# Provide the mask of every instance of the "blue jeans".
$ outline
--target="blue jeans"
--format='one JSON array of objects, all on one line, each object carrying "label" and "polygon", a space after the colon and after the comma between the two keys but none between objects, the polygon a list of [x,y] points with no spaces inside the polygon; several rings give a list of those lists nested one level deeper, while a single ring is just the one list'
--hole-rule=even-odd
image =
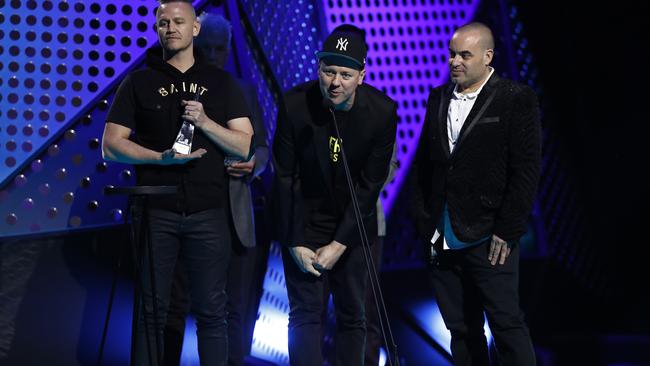
[{"label": "blue jeans", "polygon": [[[169,305],[171,286],[177,258],[183,260],[190,282],[191,310],[197,321],[198,352],[201,366],[226,365],[228,348],[226,314],[226,295],[225,290],[228,265],[231,249],[231,236],[225,209],[211,209],[187,215],[164,210],[150,209],[148,215],[153,255],[155,283],[157,296],[158,338],[161,343],[159,346],[162,353],[163,330]],[[142,272],[143,280],[144,310],[139,319],[138,332],[136,339],[136,365],[149,366],[149,349],[154,360],[152,364],[157,365],[161,363],[156,353],[150,273],[149,258],[145,257]],[[146,316],[150,339],[148,348],[144,319],[142,315]]]}]

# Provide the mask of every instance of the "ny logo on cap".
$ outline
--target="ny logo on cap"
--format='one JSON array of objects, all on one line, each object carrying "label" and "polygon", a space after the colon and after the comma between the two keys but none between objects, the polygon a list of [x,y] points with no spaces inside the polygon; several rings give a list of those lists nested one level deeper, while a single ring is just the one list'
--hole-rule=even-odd
[{"label": "ny logo on cap", "polygon": [[344,38],[340,38],[337,40],[337,44],[335,48],[341,51],[347,51],[348,40]]}]

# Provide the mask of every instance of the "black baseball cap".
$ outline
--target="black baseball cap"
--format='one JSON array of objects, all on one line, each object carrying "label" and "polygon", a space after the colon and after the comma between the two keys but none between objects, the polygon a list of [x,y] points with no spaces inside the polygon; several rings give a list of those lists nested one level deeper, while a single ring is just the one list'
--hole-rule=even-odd
[{"label": "black baseball cap", "polygon": [[333,64],[361,70],[365,68],[367,51],[367,46],[362,33],[351,31],[344,28],[338,27],[328,36],[323,45],[323,49],[317,53],[318,60],[322,60],[328,64]]}]

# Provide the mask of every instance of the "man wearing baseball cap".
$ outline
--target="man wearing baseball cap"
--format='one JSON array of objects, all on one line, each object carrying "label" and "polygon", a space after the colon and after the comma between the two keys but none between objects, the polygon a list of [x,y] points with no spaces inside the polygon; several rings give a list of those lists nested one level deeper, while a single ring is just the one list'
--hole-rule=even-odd
[{"label": "man wearing baseball cap", "polygon": [[[352,25],[343,25],[334,30],[324,42],[322,51],[316,53],[319,61],[318,79],[294,87],[284,96],[285,106],[280,109],[273,147],[276,172],[272,198],[275,222],[275,237],[283,246],[283,262],[290,305],[289,322],[289,353],[291,365],[322,365],[321,346],[321,313],[324,301],[323,283],[326,277],[334,299],[337,328],[335,338],[336,348],[335,365],[362,365],[365,334],[364,303],[368,273],[348,183],[355,187],[358,206],[371,244],[377,236],[376,202],[387,176],[394,143],[397,122],[396,103],[380,91],[364,83],[367,47],[360,30]],[[347,181],[342,155],[344,149],[351,175],[351,182]]]}]

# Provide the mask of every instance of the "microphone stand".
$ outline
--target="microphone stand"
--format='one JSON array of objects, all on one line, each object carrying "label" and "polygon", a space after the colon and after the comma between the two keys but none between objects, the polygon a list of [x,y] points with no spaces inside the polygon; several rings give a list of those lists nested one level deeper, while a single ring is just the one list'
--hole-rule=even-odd
[{"label": "microphone stand", "polygon": [[[382,291],[380,286],[377,271],[371,253],[370,245],[362,218],[360,209],[348,164],[343,142],[341,137],[332,102],[325,97],[323,104],[329,111],[332,117],[337,137],[339,141],[341,149],[341,154],[347,183],[360,236],[362,249],[369,276],[372,293],[378,315],[382,336],[386,347],[387,359],[390,366],[394,365],[399,366],[399,359],[397,351],[397,346],[394,340]],[[392,348],[393,357],[391,356],[391,350],[388,348]],[[387,340],[390,339],[390,346]],[[384,327],[384,318],[386,325]],[[393,358],[395,363],[393,365]]]}]

